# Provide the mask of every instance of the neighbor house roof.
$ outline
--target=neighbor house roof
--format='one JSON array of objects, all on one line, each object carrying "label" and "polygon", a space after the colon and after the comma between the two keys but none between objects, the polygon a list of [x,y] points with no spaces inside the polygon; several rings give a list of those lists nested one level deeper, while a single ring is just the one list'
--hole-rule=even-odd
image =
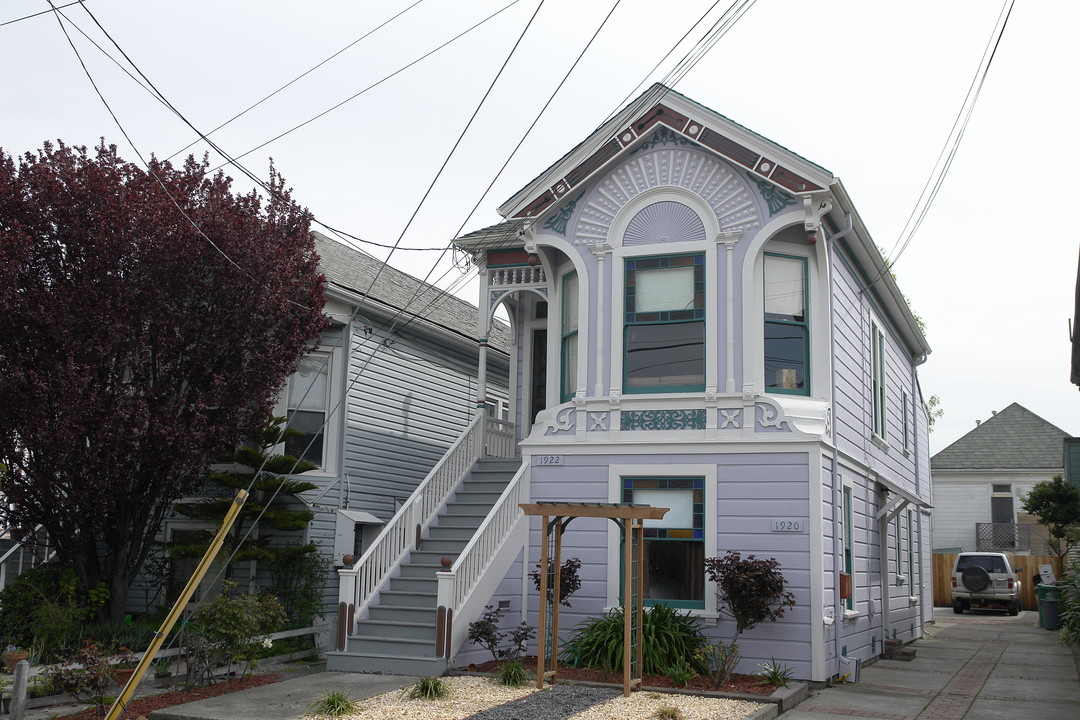
[{"label": "neighbor house roof", "polygon": [[1063,440],[1070,435],[1015,402],[930,458],[932,470],[1014,470],[1043,469],[1056,470],[1063,467]]},{"label": "neighbor house roof", "polygon": [[[359,249],[341,243],[318,232],[314,232],[316,250],[320,257],[320,270],[326,275],[328,286],[339,288],[351,294],[364,297],[384,314],[396,314],[401,311],[410,316],[416,315],[421,321],[432,324],[474,343],[477,339],[477,309],[474,305],[395,268]],[[490,329],[490,344],[495,349],[507,354],[512,344],[509,327],[493,318]]]}]

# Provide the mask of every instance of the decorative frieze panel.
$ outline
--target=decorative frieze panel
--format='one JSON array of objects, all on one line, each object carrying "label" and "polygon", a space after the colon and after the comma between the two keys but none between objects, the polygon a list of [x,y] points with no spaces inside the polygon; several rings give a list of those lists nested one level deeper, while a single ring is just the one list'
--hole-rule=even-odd
[{"label": "decorative frieze panel", "polygon": [[761,222],[751,189],[746,180],[726,163],[701,150],[688,148],[663,148],[631,156],[602,180],[588,198],[577,220],[574,243],[585,244],[606,241],[613,222],[620,209],[643,192],[657,187],[676,186],[697,194],[713,210],[722,231],[747,232],[761,227]]},{"label": "decorative frieze panel", "polygon": [[703,408],[698,410],[662,410],[628,411],[621,411],[621,430],[695,430],[704,429],[706,425],[706,412]]}]

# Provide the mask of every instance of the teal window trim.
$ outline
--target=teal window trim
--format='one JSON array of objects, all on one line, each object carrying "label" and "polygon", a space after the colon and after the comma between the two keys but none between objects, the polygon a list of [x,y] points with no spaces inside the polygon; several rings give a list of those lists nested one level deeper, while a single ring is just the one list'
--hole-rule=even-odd
[{"label": "teal window trim", "polygon": [[851,577],[851,596],[844,601],[848,610],[854,610],[854,598],[856,585],[853,558],[853,517],[852,496],[851,487],[843,487],[843,509],[844,571]]},{"label": "teal window trim", "polygon": [[884,340],[883,334],[876,322],[871,321],[871,359],[872,381],[872,427],[873,433],[882,439],[886,439],[886,382]]},{"label": "teal window trim", "polygon": [[[803,334],[803,353],[804,365],[803,388],[790,388],[768,387],[766,382],[766,392],[770,393],[809,396],[811,389],[811,374],[809,308],[809,277],[808,260],[806,256],[766,252],[764,258],[772,257],[792,259],[801,261],[803,272],[803,320],[776,318],[769,318],[767,313],[764,318],[764,326],[789,327],[800,328]],[[767,289],[767,260],[763,265],[763,280],[762,284],[763,302]]]},{"label": "teal window trim", "polygon": [[[705,253],[684,253],[680,254],[626,258],[624,268],[624,296],[623,371],[622,384],[624,393],[633,394],[664,392],[703,392],[705,388],[704,380],[708,349],[702,360],[702,382],[678,385],[631,386],[629,382],[628,354],[629,335],[631,328],[640,326],[686,324],[701,324],[704,339],[706,318],[705,301]],[[639,270],[658,269],[677,267],[671,261],[682,258],[692,258],[691,265],[694,269],[693,308],[645,312],[638,312],[635,304],[636,288],[636,275]],[[655,264],[654,267],[642,268],[642,264]]]},{"label": "teal window trim", "polygon": [[[623,476],[620,480],[621,502],[626,503],[634,503],[634,489],[667,490],[690,490],[694,492],[691,510],[691,528],[644,528],[643,533],[645,542],[655,541],[689,543],[700,543],[702,547],[702,559],[704,559],[705,537],[706,479],[702,476]],[[704,589],[702,600],[661,598],[644,598],[644,606],[660,604],[679,609],[705,609]],[[624,585],[624,571],[620,562],[619,601],[623,603],[622,592]],[[704,565],[701,566],[699,579],[703,589],[705,572]],[[620,558],[625,550],[623,542],[620,542]]]},{"label": "teal window trim", "polygon": [[[580,342],[578,334],[579,319],[575,324],[573,331],[567,331],[567,309],[563,300],[562,304],[560,354],[560,402],[568,402],[573,398],[576,391],[577,377],[576,373],[577,365],[572,368],[572,375],[573,383],[569,382],[571,378],[571,369],[567,359],[571,338],[578,340],[577,352],[581,353]],[[576,281],[576,271],[571,271],[562,277],[562,292],[564,298],[568,281],[572,279]],[[573,310],[576,316],[579,311],[576,305]],[[576,291],[580,292],[580,283],[578,283]]]}]

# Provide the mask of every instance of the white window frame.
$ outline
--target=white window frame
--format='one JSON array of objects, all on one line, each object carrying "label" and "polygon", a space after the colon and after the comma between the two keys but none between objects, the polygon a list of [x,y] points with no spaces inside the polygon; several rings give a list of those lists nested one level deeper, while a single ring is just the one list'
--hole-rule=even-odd
[{"label": "white window frame", "polygon": [[874,437],[887,445],[887,361],[885,349],[884,335],[876,320],[871,320],[870,352],[871,374],[871,403],[872,417],[871,428]]},{"label": "white window frame", "polygon": [[[319,476],[336,477],[339,470],[342,441],[341,421],[343,388],[342,347],[322,347],[304,355],[309,358],[316,357],[328,363],[327,374],[327,386],[326,415],[323,428],[323,461],[317,469],[307,472],[305,476]],[[274,411],[276,415],[288,417],[289,390],[295,375],[291,375],[283,387]],[[274,453],[285,453],[284,442],[273,449]],[[342,342],[345,342],[347,333],[342,331]]]},{"label": "white window frame", "polygon": [[[622,478],[646,476],[653,477],[704,477],[704,558],[717,557],[717,537],[718,529],[716,508],[718,473],[716,465],[691,464],[655,465],[608,465],[609,502],[619,503],[622,491]],[[620,575],[623,559],[620,553],[622,535],[616,524],[608,521],[607,575],[606,608],[621,607],[620,595],[621,591]],[[719,615],[716,606],[715,592],[710,592],[706,582],[704,609],[679,609],[702,619],[717,619]]]}]

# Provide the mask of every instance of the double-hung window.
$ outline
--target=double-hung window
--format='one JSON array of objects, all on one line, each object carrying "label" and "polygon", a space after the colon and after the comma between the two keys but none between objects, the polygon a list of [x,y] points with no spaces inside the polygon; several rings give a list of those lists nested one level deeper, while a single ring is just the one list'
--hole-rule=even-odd
[{"label": "double-hung window", "polygon": [[633,393],[660,391],[691,392],[704,390],[705,339],[705,298],[704,253],[626,259],[625,271],[624,319],[625,323],[624,350],[625,391]]},{"label": "double-hung window", "polygon": [[578,376],[578,301],[579,297],[578,288],[578,277],[574,271],[564,276],[562,283],[562,326],[561,349],[562,381],[560,393],[562,402],[566,402],[572,399],[576,393]]},{"label": "double-hung window", "polygon": [[807,314],[807,259],[803,257],[766,253],[764,257],[764,370],[766,391],[771,392],[808,395],[810,391],[808,379],[809,363],[809,328]]},{"label": "double-hung window", "polygon": [[329,403],[329,389],[330,355],[314,353],[304,356],[300,361],[298,370],[290,377],[288,388],[288,427],[302,433],[285,441],[285,450],[287,454],[321,466],[325,465],[324,450],[325,427]]},{"label": "double-hung window", "polygon": [[843,532],[844,554],[844,572],[850,577],[851,589],[851,596],[845,599],[845,608],[850,611],[855,609],[854,593],[855,583],[854,558],[854,515],[852,493],[852,488],[845,486],[843,490]]},{"label": "double-hung window", "polygon": [[871,329],[872,401],[872,427],[874,435],[884,440],[886,439],[886,365],[883,333],[875,322],[871,322]]}]

